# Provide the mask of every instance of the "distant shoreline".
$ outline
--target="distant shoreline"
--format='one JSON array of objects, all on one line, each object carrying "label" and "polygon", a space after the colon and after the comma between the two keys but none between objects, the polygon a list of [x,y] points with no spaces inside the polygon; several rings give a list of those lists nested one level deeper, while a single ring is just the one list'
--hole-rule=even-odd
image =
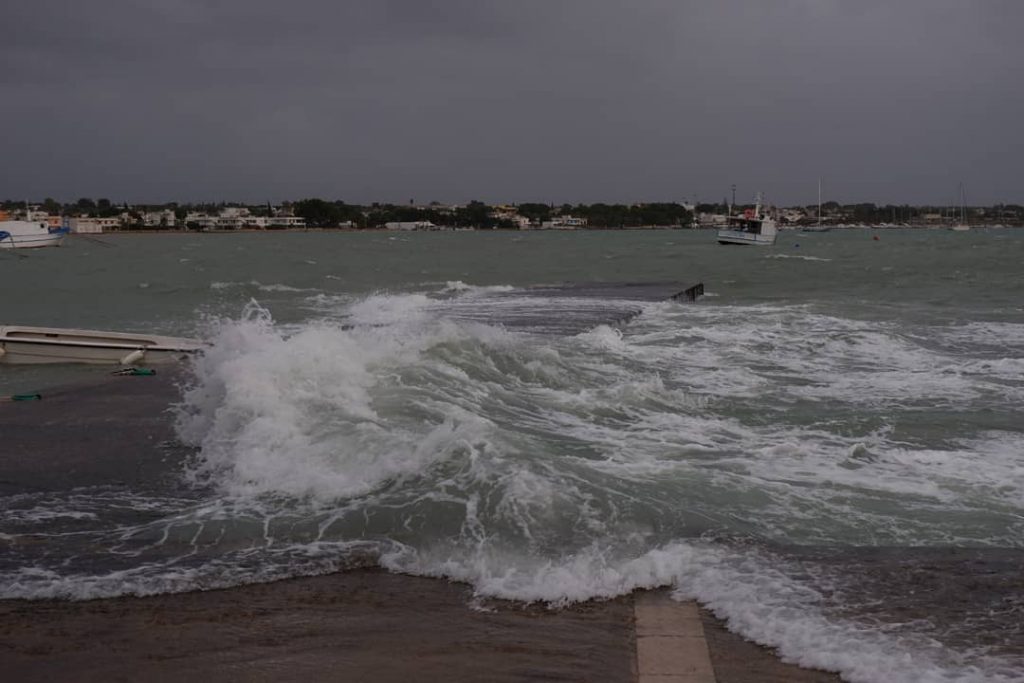
[{"label": "distant shoreline", "polygon": [[[648,231],[697,232],[718,230],[721,226],[710,226],[690,227],[650,225],[644,226],[566,228],[561,227],[536,229],[500,228],[455,228],[441,227],[430,229],[400,230],[381,227],[365,228],[339,227],[270,229],[254,228],[212,229],[196,230],[176,228],[115,230],[96,233],[69,233],[77,236],[114,235],[204,234],[226,234],[249,233],[269,234],[292,233],[384,233],[395,234],[433,232],[482,232],[529,233],[562,232],[625,232]],[[833,225],[827,227],[835,231],[872,230],[907,230],[944,232],[950,229],[946,226],[924,225]],[[994,229],[1021,229],[1022,225],[977,225],[971,226],[971,230]],[[800,233],[805,226],[792,227],[786,226],[779,231]]]}]

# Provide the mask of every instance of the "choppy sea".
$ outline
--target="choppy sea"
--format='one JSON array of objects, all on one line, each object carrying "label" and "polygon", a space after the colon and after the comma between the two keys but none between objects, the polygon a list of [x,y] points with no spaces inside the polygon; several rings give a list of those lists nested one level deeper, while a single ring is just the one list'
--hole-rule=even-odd
[{"label": "choppy sea", "polygon": [[[737,633],[777,649],[788,661],[838,671],[849,681],[1024,681],[1024,230],[896,231],[783,232],[774,248],[718,246],[709,231],[211,234],[110,236],[0,260],[0,323],[153,331],[207,339],[210,349],[191,364],[175,415],[179,457],[169,480],[138,491],[116,485],[0,496],[0,598],[89,598],[197,590],[368,566],[468,582],[480,595],[563,604],[665,585],[711,609]],[[105,374],[106,369],[0,366],[2,394]],[[593,294],[626,283],[704,282],[707,295],[693,304]]]}]

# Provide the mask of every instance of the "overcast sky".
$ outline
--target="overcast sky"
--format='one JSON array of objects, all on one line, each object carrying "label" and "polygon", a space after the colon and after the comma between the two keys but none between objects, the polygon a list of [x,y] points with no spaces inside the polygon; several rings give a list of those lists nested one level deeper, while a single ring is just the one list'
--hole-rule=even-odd
[{"label": "overcast sky", "polygon": [[132,202],[220,200],[262,202],[317,196],[354,202],[524,202],[720,201],[735,182],[739,201],[760,190],[779,203],[815,203],[819,176],[827,197],[843,201],[950,203],[964,182],[970,203],[1024,202],[1024,2],[1012,0],[294,0],[5,0],[0,6],[0,127],[0,198],[72,200],[82,196]]}]

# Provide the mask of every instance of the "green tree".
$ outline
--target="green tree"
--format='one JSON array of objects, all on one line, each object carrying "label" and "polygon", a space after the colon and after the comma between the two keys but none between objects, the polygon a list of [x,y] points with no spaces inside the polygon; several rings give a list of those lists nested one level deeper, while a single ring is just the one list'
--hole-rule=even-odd
[{"label": "green tree", "polygon": [[110,217],[117,216],[121,213],[122,209],[114,204],[109,199],[103,198],[97,199],[95,213],[102,217]]},{"label": "green tree", "polygon": [[318,198],[311,198],[295,202],[292,206],[295,215],[304,218],[307,226],[314,227],[336,227],[341,221],[341,213],[336,205]]},{"label": "green tree", "polygon": [[491,215],[491,208],[484,203],[474,200],[464,207],[457,210],[454,216],[454,221],[456,226],[465,227],[490,228],[495,227],[496,221]]},{"label": "green tree", "polygon": [[527,218],[534,222],[538,223],[549,220],[551,216],[551,207],[546,204],[538,203],[524,203],[517,206],[517,210],[519,215]]}]

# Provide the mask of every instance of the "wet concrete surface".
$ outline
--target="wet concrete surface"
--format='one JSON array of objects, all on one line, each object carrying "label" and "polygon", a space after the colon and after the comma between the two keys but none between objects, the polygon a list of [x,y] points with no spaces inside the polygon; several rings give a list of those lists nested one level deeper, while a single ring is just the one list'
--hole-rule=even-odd
[{"label": "wet concrete surface", "polygon": [[[266,681],[634,681],[637,677],[633,595],[559,609],[474,599],[470,587],[441,580],[390,574],[380,570],[362,570],[205,592],[85,601],[0,601],[0,677],[6,681]],[[181,373],[163,370],[153,377],[111,377],[108,381],[43,391],[43,400],[0,404],[0,493],[62,491],[78,486],[118,484],[130,488],[152,486],[152,477],[166,477],[183,451],[174,445],[170,406],[177,398]],[[701,616],[716,679],[721,683],[764,681],[832,682],[836,676],[783,664],[767,649],[744,641],[702,609]]]},{"label": "wet concrete surface", "polygon": [[512,681],[543,680],[588,681],[630,681],[633,675],[632,609],[628,598],[555,611],[534,607],[505,607],[492,612],[469,608],[471,589],[442,581],[364,570],[212,592],[84,602],[0,602],[0,656],[7,681],[180,681],[195,677],[207,681]]},{"label": "wet concrete surface", "polygon": [[111,376],[106,381],[75,384],[41,391],[41,400],[0,403],[0,495],[34,491],[60,491],[76,487],[118,484],[147,485],[166,471],[165,459],[168,455],[160,445],[173,442],[174,432],[169,407],[178,397],[176,386],[182,376],[181,371],[160,369],[156,376]]}]

